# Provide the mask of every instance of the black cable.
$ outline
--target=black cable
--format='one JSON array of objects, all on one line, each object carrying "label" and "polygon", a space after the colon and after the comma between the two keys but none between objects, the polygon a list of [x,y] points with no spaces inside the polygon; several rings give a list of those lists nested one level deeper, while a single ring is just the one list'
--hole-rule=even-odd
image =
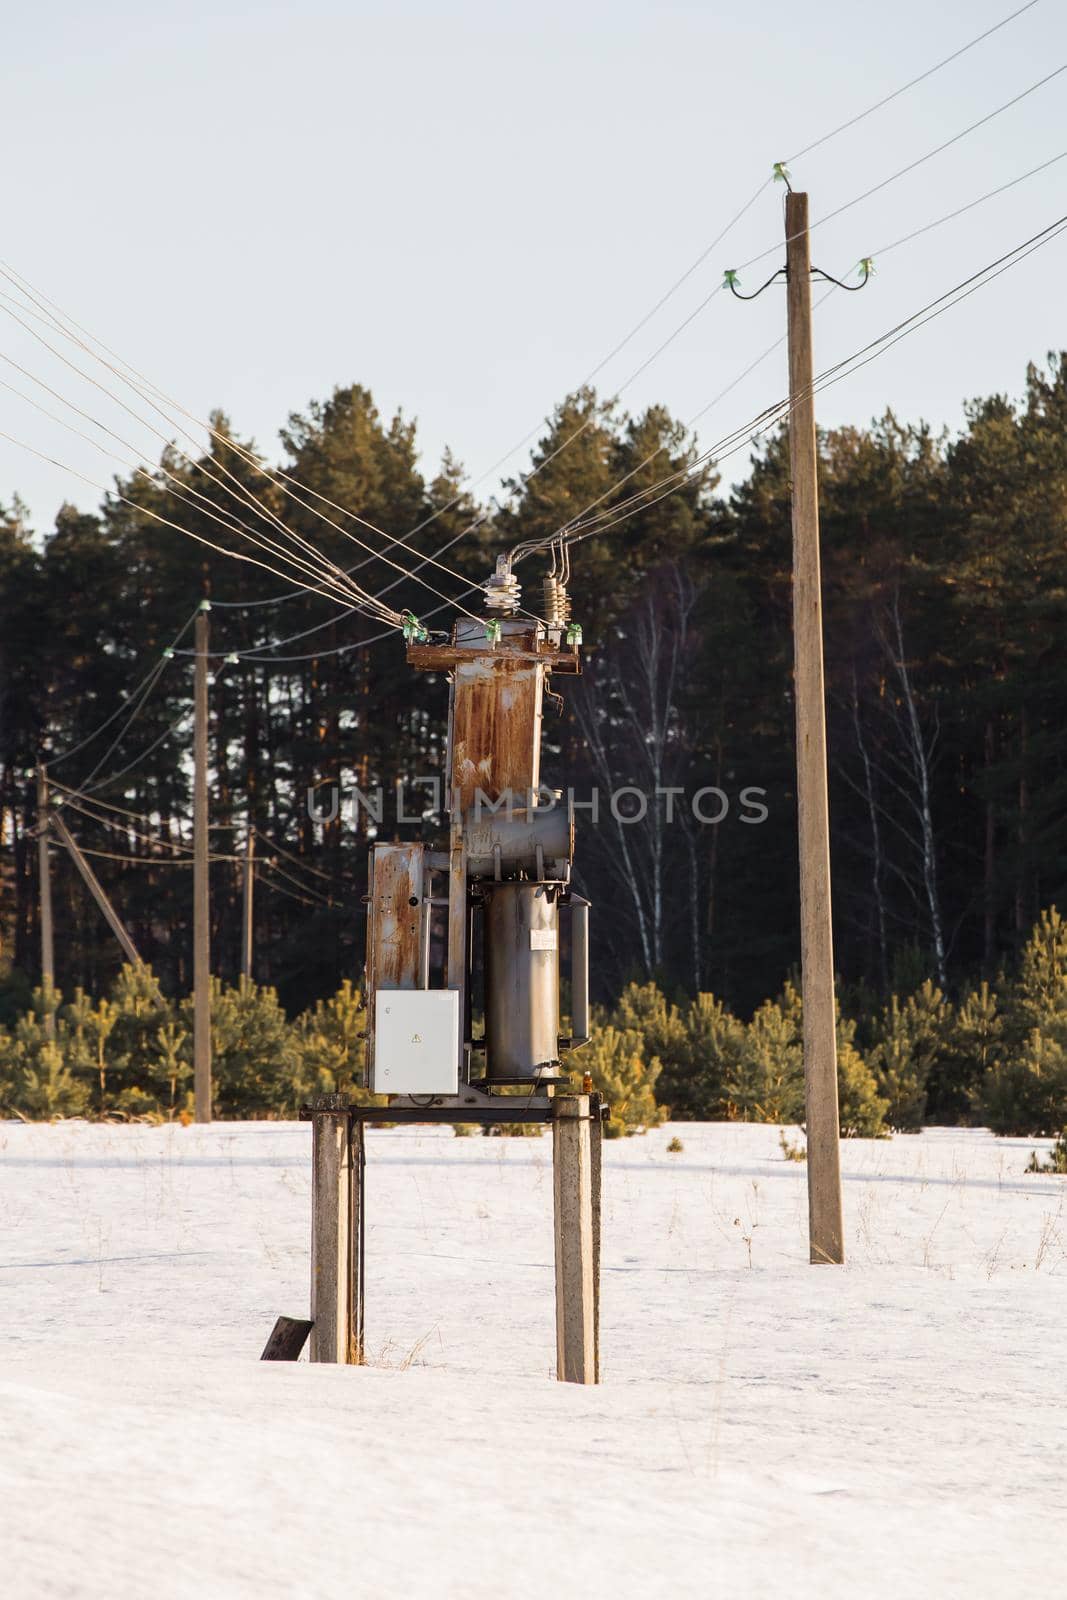
[{"label": "black cable", "polygon": [[[901,340],[996,278],[1067,229],[1066,214],[952,287],[859,349],[823,371],[798,395],[778,401],[701,454],[695,462],[633,496],[622,506],[610,507],[589,525],[576,524],[567,537],[568,544],[608,531],[600,524],[609,517],[608,526],[649,507],[681,486],[700,462],[725,459],[743,447],[755,428],[757,434],[764,432],[790,412],[800,400],[850,375],[882,354]],[[663,491],[644,505],[635,504],[638,500],[653,493],[657,488]],[[739,439],[730,449],[722,450],[722,444]]]},{"label": "black cable", "polygon": [[[837,217],[919,167],[1017,104],[1067,70],[1066,62],[1028,87],[950,138],[894,172],[874,185],[810,224],[811,230]],[[741,264],[735,271],[740,272],[766,258],[782,247],[776,243]]]},{"label": "black cable", "polygon": [[751,294],[743,294],[736,287],[737,274],[733,271],[728,271],[724,278],[724,285],[738,300],[750,301],[759,297],[769,286],[786,273],[786,268],[779,268],[755,291]]},{"label": "black cable", "polygon": [[865,258],[861,265],[863,269],[863,278],[859,284],[851,285],[847,284],[816,266],[812,266],[811,272],[834,285],[834,286],[847,292],[858,292],[867,286],[872,275],[871,258]]}]

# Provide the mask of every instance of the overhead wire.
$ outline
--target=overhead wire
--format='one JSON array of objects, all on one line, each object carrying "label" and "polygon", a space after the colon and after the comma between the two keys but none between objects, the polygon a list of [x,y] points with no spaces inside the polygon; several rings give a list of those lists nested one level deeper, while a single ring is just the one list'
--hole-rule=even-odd
[{"label": "overhead wire", "polygon": [[[834,209],[811,222],[809,231],[813,231],[876,194],[959,142],[1004,113],[1067,71],[1067,63],[1063,63],[1014,96],[946,140],[932,148]],[[731,270],[738,273],[765,259],[791,240],[787,239],[768,247]]]},{"label": "overhead wire", "polygon": [[271,849],[279,853],[295,864],[331,883],[334,881],[333,875],[323,871],[285,847],[253,825],[252,834]]},{"label": "overhead wire", "polygon": [[[874,257],[881,258],[891,251],[1008,191],[1067,157],[1065,150],[961,206],[953,209],[873,252]],[[348,653],[354,650],[366,648],[391,635],[391,629],[341,646],[288,656],[268,656],[263,653],[305,636],[317,628],[309,628],[287,638],[240,652],[241,659],[250,659],[282,665]],[[691,427],[724,399],[748,376],[784,344],[786,335],[782,334],[769,345],[729,383],[691,417],[687,426]],[[661,446],[615,483],[607,493],[612,493],[653,460],[666,446]],[[565,524],[539,543],[546,547],[570,524]],[[598,498],[577,515],[583,517],[600,502]],[[817,310],[835,290],[831,289],[815,303]],[[443,607],[424,613],[424,620],[431,620]],[[750,421],[739,431],[747,437],[753,425]],[[344,620],[343,616],[329,619],[323,626]],[[711,449],[714,455],[718,445]]]},{"label": "overhead wire", "polygon": [[[1067,70],[1067,62],[1026,88],[1021,92],[954,135],[949,139],[936,146],[911,162],[893,172],[860,194],[847,201],[812,224],[812,228],[830,220],[842,214],[853,206],[858,204],[914,170],[926,162],[958,142],[1006,111]],[[635,381],[660,354],[685,330],[716,296],[722,292],[724,284],[720,283],[706,295],[688,315],[684,320],[641,364],[616,390],[613,398],[617,398],[631,383]],[[936,65],[885,100],[877,103],[852,121],[862,120],[862,116],[880,108],[884,104],[915,84],[922,81],[950,61],[956,59],[967,50],[1030,8],[1030,6],[1025,6],[1003,19],[994,27],[977,37],[952,55]],[[918,230],[913,234],[897,241],[893,245],[885,247],[879,253],[884,255],[890,249],[912,237],[916,237],[920,233],[938,225],[941,221],[948,220],[982,201],[1004,191],[1025,178],[1043,170],[1061,157],[1054,157],[1048,162],[1044,163],[1006,184],[991,191],[986,195],[973,202],[967,207],[961,208],[934,223],[929,224],[925,229]],[[782,246],[776,245],[743,263],[741,267],[735,270],[739,271],[743,270],[768,256]],[[579,430],[569,436],[558,449],[562,449],[590,425],[592,418],[587,418]],[[844,124],[840,129],[833,131],[817,143],[823,143],[827,139],[834,136],[834,132],[843,131],[845,127],[853,124]],[[378,641],[376,639],[362,641],[362,644],[353,644],[352,648],[366,647],[370,643]],[[765,182],[759,189],[748,204],[754,202],[767,186]],[[547,541],[538,541],[534,548],[544,548]],[[280,660],[298,660],[302,657],[290,657],[288,658],[272,658]],[[312,652],[309,658],[328,652]],[[1031,4],[1036,4],[1038,0],[1031,0]],[[749,209],[747,204],[743,210]],[[292,637],[300,637],[305,635],[297,635]],[[548,465],[546,460],[542,465]],[[338,651],[328,653],[342,653]],[[524,550],[524,554],[529,552]],[[314,630],[304,630],[309,632]]]},{"label": "overhead wire", "polygon": [[[904,337],[994,279],[1067,228],[1067,218],[1063,218],[961,283],[850,356],[821,373],[805,393],[820,390],[849,376]],[[573,543],[603,531],[663,498],[691,477],[696,467],[711,457],[720,461],[785,418],[795,405],[798,397],[782,399],[702,454],[696,461],[659,480],[625,501],[576,527],[565,536]]]},{"label": "overhead wire", "polygon": [[[153,488],[158,488],[160,474],[173,486],[168,491],[183,501],[190,495],[203,504],[192,509],[208,516],[231,534],[244,530],[254,544],[303,570],[319,585],[324,581],[314,567],[284,550],[270,537],[254,529],[227,506],[223,512],[204,494],[163,465],[151,469],[127,460],[11,384],[0,378],[0,385],[48,418],[135,474],[145,478]],[[6,362],[69,408],[133,451],[137,447],[67,398],[1,350],[0,359]],[[331,577],[327,586],[343,599],[351,611],[380,618],[396,614],[383,607],[370,608],[365,602],[352,605],[352,588]],[[144,510],[140,502],[129,502]]]},{"label": "overhead wire", "polygon": [[[97,809],[106,810],[150,826],[155,826],[155,819],[150,813],[138,812],[110,801],[94,796],[91,803]],[[49,787],[56,789],[61,793],[76,798],[82,798],[80,791],[49,777]],[[231,824],[212,824],[213,827],[225,827],[236,826]],[[188,823],[187,818],[177,818],[178,821]]]},{"label": "overhead wire", "polygon": [[[191,868],[194,864],[192,859],[167,858],[159,856],[138,856],[106,851],[99,848],[86,846],[79,840],[74,840],[80,854],[121,862],[124,866],[141,867],[168,867]],[[244,858],[238,855],[213,854],[207,857],[210,864],[225,863],[241,863]]]},{"label": "overhead wire", "polygon": [[289,883],[294,885],[303,892],[313,896],[321,897],[323,903],[328,903],[325,895],[298,879],[284,867],[275,860],[268,857],[259,859],[261,864],[278,874]]},{"label": "overhead wire", "polygon": [[[59,468],[91,487],[106,498],[111,498],[130,507],[136,512],[189,537],[217,553],[258,566],[287,581],[292,581],[291,574],[281,573],[268,563],[243,551],[228,549],[119,492],[90,478],[65,462],[0,429],[0,437],[37,458]],[[351,607],[351,596],[343,601],[347,609]]]},{"label": "overhead wire", "polygon": [[[882,259],[892,251],[1010,190],[1067,157],[1065,150],[968,202],[946,213],[871,253],[867,259]],[[787,336],[784,332],[775,340],[722,390],[688,420],[686,427],[691,428],[722,400],[786,341]],[[652,462],[668,447],[662,443],[633,468],[623,475],[571,520],[576,522],[601,503]],[[552,544],[572,523],[562,525],[551,534],[535,541],[526,541],[513,548],[513,559],[521,559],[537,550],[550,548]],[[816,302],[815,309],[819,309],[835,290],[831,289]]]},{"label": "overhead wire", "polygon": [[871,115],[895,100],[968,52],[973,48],[1036,6],[1040,0],[1027,0],[1027,2],[938,62],[867,108],[829,131],[787,158],[787,162],[796,161],[811,153],[838,135],[851,129]]},{"label": "overhead wire", "polygon": [[[641,491],[622,507],[611,507],[599,517],[564,534],[570,544],[604,531],[610,527],[663,498],[692,475],[696,466],[710,459],[720,460],[744,446],[749,438],[765,432],[785,418],[802,398],[831,386],[856,372],[903,339],[964,300],[1067,231],[1066,214],[919,309],[858,350],[823,371],[805,389],[770,406],[750,422],[704,452],[694,462]],[[662,489],[655,499],[638,506],[636,502]],[[721,444],[740,439],[724,451]]]},{"label": "overhead wire", "polygon": [[[193,706],[185,708],[173,722],[136,758],[118,771],[92,785],[83,784],[77,792],[79,796],[94,794],[97,790],[108,787],[113,783],[133,770],[175,733],[180,726],[193,714]],[[215,683],[218,683],[225,669],[221,667],[215,674]]]},{"label": "overhead wire", "polygon": [[[251,468],[281,490],[287,497],[367,552],[366,562],[358,564],[352,571],[372,560],[380,560],[401,574],[401,579],[412,577],[436,596],[448,600],[437,588],[369,544],[306,501],[290,486],[298,482],[287,474],[266,467],[238,441],[188,412],[176,401],[168,400],[169,404],[204,428],[212,438],[223,443]],[[339,580],[347,579],[350,588],[369,604],[375,604],[376,597],[351,581],[350,573],[328,558],[299,532],[289,527],[219,460],[217,466],[237,487],[240,494],[209,471],[201,459],[192,457],[179,446],[174,446],[183,459],[237,499],[246,501],[276,525],[279,530],[314,554]],[[50,327],[98,362],[130,388],[164,420],[173,426],[195,445],[193,436],[152,398],[152,391],[167,399],[147,378],[138,383],[102,357],[65,325],[67,320],[61,311],[49,312],[28,288],[23,290],[44,313]],[[167,444],[166,436],[102,384],[73,363],[19,317],[4,301],[11,301],[11,296],[0,294],[0,306],[58,359],[88,381]],[[339,505],[304,485],[299,487],[387,540],[390,536],[365,518]],[[433,564],[461,582],[465,581],[461,575],[442,565],[431,555],[424,555],[421,565]],[[10,272],[0,268],[0,274],[12,281]],[[400,613],[392,611],[392,615],[400,624]],[[20,309],[34,315],[28,308],[20,305]]]},{"label": "overhead wire", "polygon": [[[90,744],[126,710],[133,699],[151,678],[158,672],[158,660],[133,689],[125,701],[121,702],[111,714],[90,733],[60,754],[47,754],[47,763],[50,775],[53,767],[58,765]],[[176,636],[171,648],[175,646],[195,619],[195,611]]]},{"label": "overhead wire", "polygon": [[[314,545],[296,530],[289,527],[245,485],[231,472],[224,462],[216,460],[219,470],[240,490],[240,495],[205,465],[204,460],[193,457],[166,437],[162,432],[97,379],[73,362],[33,328],[8,304],[1,303],[10,300],[10,296],[0,295],[0,308],[63,364],[119,406],[141,425],[147,428],[167,446],[173,448],[195,470],[199,471],[212,482],[233,498],[246,503],[276,527],[280,533],[304,551],[303,564],[306,571],[308,562],[312,563],[312,570],[321,582],[325,573],[329,574],[342,591],[374,604],[374,598],[360,589],[339,566],[328,558]],[[59,333],[83,349],[106,367],[111,367],[80,341],[66,331],[57,317],[51,317],[51,326]],[[276,557],[297,565],[297,560],[291,552],[282,553],[275,540],[269,540],[275,548]],[[146,396],[142,396],[167,422],[174,422]],[[260,544],[269,537],[262,533],[256,542]],[[26,307],[19,307],[31,315],[35,314]],[[226,440],[229,445],[236,447],[236,441]],[[225,437],[212,430],[216,438]]]},{"label": "overhead wire", "polygon": [[101,769],[123,742],[130,728],[143,710],[153,690],[165,671],[170,659],[167,651],[173,652],[175,645],[191,624],[196,615],[195,611],[178,631],[172,644],[162,653],[154,671],[145,682],[140,694],[133,699],[129,715],[112,742],[82,784],[82,788],[88,787]]},{"label": "overhead wire", "polygon": [[[1030,0],[1030,3],[1018,9],[999,21],[999,22],[979,35],[957,50],[933,65],[933,66],[909,81],[891,94],[874,103],[863,111],[854,117],[832,129],[789,159],[794,160],[807,153],[827,142],[838,134],[845,131],[866,117],[872,114],[911,88],[924,81],[944,66],[948,65],[952,61],[958,58],[986,38],[1008,24],[1010,22],[1030,9],[1037,3],[1037,0]],[[1007,102],[956,135],[951,139],[945,142],[907,166],[901,169],[855,198],[819,220],[822,221],[827,221],[840,214],[850,206],[857,203],[875,193],[897,179],[940,152],[983,125],[1002,112],[1021,100],[1041,86],[1057,76],[1062,71],[1067,69],[1067,63],[1065,66],[1057,69]],[[594,376],[617,354],[622,350],[625,346],[647,323],[656,313],[672,296],[692,274],[707,256],[725,236],[735,224],[745,213],[756,200],[766,187],[768,179],[750,198],[741,209],[730,221],[717,237],[696,259],[681,277],[675,281],[672,285],[650,310],[630,331],[602,360],[585,381],[588,382]],[[61,333],[66,337],[71,339],[78,344],[97,360],[102,360],[98,352],[79,339],[73,339],[73,337],[64,323],[69,321],[71,326],[78,328],[79,332],[86,334],[86,338],[90,339],[101,348],[105,350],[124,366],[127,372],[131,372],[158,395],[165,399],[167,398],[163,391],[153,384],[142,374],[138,374],[135,369],[131,367],[100,341],[90,334],[72,319],[67,318],[54,303],[47,300],[47,297],[42,297],[46,306],[53,306],[53,308],[63,320],[58,322],[54,317],[51,324]],[[313,490],[307,489],[307,486],[301,485],[305,490],[324,503],[329,504],[347,516],[351,517],[358,522],[362,522],[381,536],[389,540],[390,546],[394,546],[405,541],[421,528],[425,526],[437,516],[441,514],[455,504],[461,496],[458,495],[445,506],[440,508],[429,518],[425,519],[407,534],[397,538],[392,538],[388,535],[383,530],[376,528],[374,524],[368,522],[357,514],[319,494]],[[702,301],[698,307],[694,309],[684,321],[671,335],[656,348],[649,357],[645,360],[616,392],[616,394],[621,393],[623,389],[636,379],[668,346],[691,322],[699,313],[713,296],[709,295]],[[216,437],[224,438],[227,445],[232,448],[252,465],[259,472],[273,482],[279,477],[285,479],[288,475],[281,473],[273,473],[263,467],[261,463],[241,446],[234,441],[225,436],[217,434],[216,430],[210,428],[210,424],[204,424],[201,419],[195,418],[192,413],[188,412],[175,401],[169,401],[174,405],[188,417],[197,422],[199,426],[207,426]],[[0,269],[5,277],[17,287],[21,293],[26,295],[33,300],[35,304],[41,306],[41,300],[38,300],[32,288],[27,280],[10,268],[3,265]],[[173,418],[168,417],[152,399],[150,395],[146,394],[143,390],[139,389],[136,384],[131,383],[129,378],[124,374],[120,372],[109,363],[104,361],[105,365],[138,393],[162,416],[168,421],[173,423]],[[311,656],[326,654],[337,654],[346,652],[349,648],[361,648],[372,642],[376,642],[377,639],[388,635],[393,629],[386,629],[384,634],[377,635],[371,640],[358,641],[349,646],[343,646],[336,650],[320,652],[312,652]],[[366,564],[371,560],[380,558],[381,553],[372,550],[364,542],[359,540],[347,530],[338,528],[344,535],[355,540],[355,542],[361,544],[363,548],[368,550],[369,553],[365,561],[358,563],[356,568],[348,569],[349,573]],[[463,530],[438,551],[439,555],[444,549],[449,547],[456,542],[474,527],[484,520],[487,513],[483,513],[482,516],[473,523],[470,528]],[[557,450],[553,455],[557,454],[561,450],[574,438],[588,426],[592,419],[588,418],[579,429],[560,445]],[[401,581],[406,577],[413,576],[406,569],[399,567],[397,563],[388,562],[392,565],[401,573],[401,578],[396,581]],[[445,605],[459,603],[440,596],[440,590],[434,589],[432,585],[425,585],[436,595],[445,600]],[[299,634],[290,636],[290,640],[305,636],[311,632],[316,631],[313,627]],[[360,606],[350,606],[344,615],[346,616],[351,615],[359,610]],[[420,565],[424,565],[427,561],[434,562],[437,558],[434,556],[424,556],[420,562]],[[268,649],[276,648],[276,645],[262,645],[254,648],[258,651],[264,651]],[[480,585],[475,585],[463,592],[470,593],[478,592]],[[535,470],[540,470],[540,468],[547,464],[547,459],[541,462]],[[314,508],[306,506],[306,502],[299,501],[299,497],[294,497],[308,509],[314,511]],[[287,659],[291,660],[296,659],[303,659],[299,657],[279,658],[273,657],[278,660]],[[284,524],[279,524],[286,532],[291,534],[292,530],[285,528]],[[515,446],[507,455],[513,454],[520,446]],[[749,262],[743,265],[751,265],[753,261],[761,258],[755,257]],[[244,486],[241,484],[242,492],[247,494],[251,491],[246,491]],[[444,606],[435,608],[433,614],[444,608]],[[329,518],[324,518],[324,520],[336,527]],[[721,284],[713,293],[718,293],[721,288]],[[305,585],[303,589],[296,592],[304,592],[307,586]],[[266,564],[261,562],[254,563],[263,566]],[[283,598],[289,598],[290,596],[278,597],[279,600]],[[531,434],[522,442],[527,442]],[[289,482],[296,482],[297,480],[288,479]],[[235,552],[226,551],[227,554],[234,554]],[[760,357],[754,365],[764,358]],[[80,368],[74,368],[74,370],[81,372]],[[458,577],[460,575],[452,573],[451,575]],[[495,471],[495,466],[488,471]],[[338,619],[328,619],[335,622]],[[252,602],[255,603],[268,603],[266,602]],[[136,415],[136,413],[131,412],[131,415]],[[235,604],[241,604],[241,602],[235,602]],[[304,660],[311,657],[303,657]],[[104,390],[105,394],[110,391]],[[53,349],[52,345],[47,347]],[[282,643],[289,641],[278,641]],[[769,254],[770,250],[764,253]],[[41,454],[38,451],[33,453]],[[500,459],[503,460],[508,458],[506,457]],[[273,570],[270,567],[266,570]],[[467,609],[461,606],[460,609]],[[47,346],[47,341],[43,341]],[[184,452],[179,451],[179,453],[184,454]],[[468,611],[467,615],[472,615]],[[254,495],[251,499],[255,500]],[[994,193],[1000,191],[991,191]],[[28,309],[23,306],[22,309]],[[88,376],[83,373],[82,376]],[[89,381],[95,381],[90,378]],[[103,387],[98,384],[97,387]],[[389,587],[395,587],[394,584]],[[125,409],[130,410],[127,406]],[[499,461],[496,465],[500,465]],[[254,502],[258,505],[258,501]],[[276,521],[280,520],[275,518]],[[343,570],[338,568],[339,571]]]},{"label": "overhead wire", "polygon": [[[206,429],[216,438],[225,438],[226,444],[251,466],[273,482],[282,482],[286,484],[295,484],[299,481],[292,478],[286,473],[268,471],[255,457],[236,441],[222,435],[209,424],[194,415],[126,361],[113,350],[62,311],[63,310],[40,291],[36,291],[26,278],[17,272],[7,264],[0,264],[0,272],[25,296],[32,300],[34,304],[52,318],[52,326],[66,337],[76,343],[94,358],[103,364],[151,405],[162,416],[173,425],[173,418],[164,413],[151,397],[152,392],[177,409],[198,426]],[[759,197],[771,180],[769,179],[762,184],[756,190],[720,231],[708,246],[704,248],[686,269],[669,287],[652,306],[629,330],[596,365],[583,381],[583,386],[588,385],[613,358],[621,352],[685,283],[742,218]],[[928,78],[958,58],[1038,3],[1038,0],[1028,0],[1028,4],[1017,9],[949,55],[934,64],[888,95],[875,102],[845,122],[828,131],[789,159],[795,160],[828,142],[839,134],[846,131]],[[405,543],[416,533],[457,504],[462,495],[462,491],[441,507],[437,508],[429,517],[424,519],[405,535],[394,537],[389,535],[365,518],[305,485],[300,484],[301,489],[315,498],[368,527],[388,541],[387,548],[393,548],[400,544]],[[641,364],[626,382],[616,390],[616,396],[649,366],[705,306],[708,300],[703,300],[701,304],[667,340],[663,341],[646,361]],[[591,425],[591,418],[586,418],[580,426],[558,446],[554,452],[535,467],[534,471],[542,470],[545,465]],[[535,429],[514,446],[476,481],[481,482],[534,437]],[[385,559],[381,552],[374,551],[357,539],[369,553],[364,561],[347,570],[348,575],[373,559]],[[437,557],[457,539],[453,539],[432,555],[423,555],[419,567],[428,563],[438,564]],[[248,602],[245,604],[273,604],[294,596],[286,595],[266,600]],[[470,532],[484,521],[487,514],[483,514],[464,532]],[[104,361],[100,354],[101,349],[120,366],[114,366],[112,361]],[[314,508],[309,506],[296,495],[297,502],[314,513]],[[244,485],[239,485],[243,496],[249,497],[250,493]],[[73,327],[79,334],[84,335],[84,339],[77,338],[69,331]],[[347,529],[338,528],[346,537],[355,538]],[[413,574],[404,570],[404,576],[417,576],[418,567]],[[523,476],[522,482],[528,482],[533,473]],[[99,348],[94,349],[84,341],[89,340]],[[478,585],[464,592],[477,592]],[[323,519],[335,527],[339,526],[327,518]],[[439,591],[433,590],[438,597],[442,598]],[[223,466],[228,476],[233,477]],[[137,382],[131,381],[130,374]],[[888,178],[885,182],[894,181]],[[292,530],[284,530],[291,534]],[[872,189],[869,193],[877,192]],[[989,115],[1000,114],[995,112]],[[266,509],[260,506],[261,511]],[[454,577],[459,575],[451,573]]]},{"label": "overhead wire", "polygon": [[257,872],[258,880],[276,892],[283,894],[306,905],[323,907],[329,909],[332,905],[331,901],[322,896],[314,896],[309,892],[302,890],[297,892],[281,883],[275,881],[271,874],[277,872],[278,868],[265,861],[260,864],[263,869],[261,877]]},{"label": "overhead wire", "polygon": [[182,842],[170,840],[144,833],[130,826],[129,821],[118,821],[95,813],[89,808],[92,802],[84,803],[77,794],[62,797],[58,803],[75,811],[89,820],[126,837],[133,837],[144,843],[176,853],[192,855],[194,846]]},{"label": "overhead wire", "polygon": [[[1024,4],[904,84],[821,136],[787,159],[794,161],[822,146],[928,79],[1038,4],[1040,0],[1028,0]],[[621,352],[685,283],[759,198],[772,179],[763,182],[724,227],[649,310],[586,376],[580,387],[587,387],[614,356]],[[535,437],[541,422],[474,481],[474,486],[482,482]],[[588,418],[533,470],[539,471],[589,427]],[[455,505],[461,496],[456,496],[404,536],[405,541]],[[285,596],[255,604],[280,603]],[[483,521],[484,517],[471,525],[470,532]],[[521,479],[525,484],[532,473]]]}]

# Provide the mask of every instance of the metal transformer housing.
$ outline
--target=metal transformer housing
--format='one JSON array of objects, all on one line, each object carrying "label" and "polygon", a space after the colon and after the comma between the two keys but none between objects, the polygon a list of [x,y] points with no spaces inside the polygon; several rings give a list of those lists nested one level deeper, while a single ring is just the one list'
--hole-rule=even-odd
[{"label": "metal transformer housing", "polygon": [[525,881],[485,883],[485,1023],[486,1081],[501,1084],[532,1083],[558,1074],[559,1036],[559,898],[557,885]]}]

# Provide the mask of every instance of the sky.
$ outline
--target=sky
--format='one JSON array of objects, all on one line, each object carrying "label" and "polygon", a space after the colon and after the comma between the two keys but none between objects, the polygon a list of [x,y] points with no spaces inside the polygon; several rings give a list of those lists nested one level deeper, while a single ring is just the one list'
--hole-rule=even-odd
[{"label": "sky", "polygon": [[[369,387],[383,413],[414,417],[428,474],[450,446],[482,497],[528,462],[528,437],[655,304],[784,160],[1015,10],[1012,0],[863,7],[850,3],[599,3],[361,3],[151,5],[57,1],[6,18],[0,84],[6,148],[1,259],[199,418],[218,406],[269,455],[288,414],[352,381]],[[1067,73],[812,233],[813,261],[838,277],[873,252],[877,275],[861,295],[832,294],[815,316],[816,370],[849,353],[1067,211],[1067,158],[917,240],[885,254],[884,246],[1067,150]],[[958,428],[969,396],[1021,392],[1027,363],[1065,345],[1067,234],[819,399],[821,425],[864,424],[883,411]],[[597,386],[633,412],[657,402],[688,422],[782,334],[786,304],[780,286],[748,304],[714,291],[725,270],[769,250],[740,280],[751,292],[782,258],[782,187],[770,183],[674,296],[598,374]],[[1067,6],[1042,0],[986,42],[789,167],[817,222],[1067,62]],[[43,532],[65,499],[89,510],[116,470],[157,454],[172,427],[123,390],[141,422],[40,346],[0,299],[0,377],[123,458],[118,462],[0,386],[0,457],[0,503],[19,492]],[[705,448],[785,394],[785,347],[778,348],[698,421]],[[12,360],[123,437],[119,444],[12,368]],[[119,388],[109,372],[62,345],[105,388]],[[728,482],[746,471],[748,447],[722,464]],[[668,349],[628,380],[692,313]]]}]

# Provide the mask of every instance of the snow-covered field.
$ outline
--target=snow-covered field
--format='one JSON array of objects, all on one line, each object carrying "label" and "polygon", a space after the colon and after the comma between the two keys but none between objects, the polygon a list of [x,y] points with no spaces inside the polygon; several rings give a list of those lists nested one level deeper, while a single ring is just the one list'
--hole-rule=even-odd
[{"label": "snow-covered field", "polygon": [[0,1125],[0,1313],[0,1591],[8,1598],[94,1595],[113,1600],[319,1597],[729,1596],[975,1597],[1057,1591],[1067,1525],[1067,1180],[1023,1174],[1034,1143],[957,1130],[843,1146],[849,1266],[807,1265],[805,1167],[783,1160],[775,1128],[683,1125],[605,1147],[601,1387],[555,1384],[550,1140],[454,1138],[449,1131],[381,1130],[368,1134],[368,1368],[258,1363],[276,1314],[307,1314],[309,1127],[219,1124],[210,1129]]}]

